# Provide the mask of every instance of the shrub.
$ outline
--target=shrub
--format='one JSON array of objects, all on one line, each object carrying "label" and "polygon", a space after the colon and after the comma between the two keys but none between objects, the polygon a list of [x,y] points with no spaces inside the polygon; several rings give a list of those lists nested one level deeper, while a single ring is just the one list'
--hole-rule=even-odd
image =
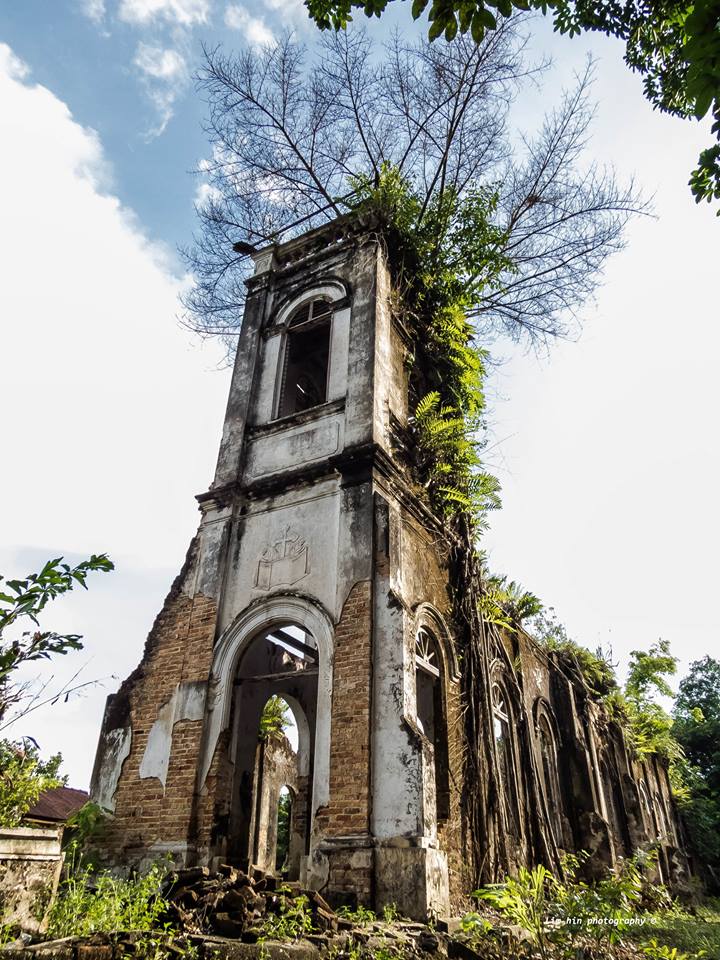
[{"label": "shrub", "polygon": [[532,942],[539,950],[541,957],[546,958],[550,944],[547,930],[550,904],[548,897],[551,875],[541,864],[530,870],[523,868],[519,870],[517,878],[508,878],[504,883],[491,885],[474,893],[475,897],[486,900],[503,913],[514,923],[522,927],[530,936]]},{"label": "shrub", "polygon": [[37,745],[31,740],[27,738],[21,741],[0,740],[0,827],[15,827],[21,822],[22,818],[45,790],[62,785],[65,781],[58,773],[62,757],[58,754],[45,761],[40,760]]},{"label": "shrub", "polygon": [[157,926],[168,905],[162,894],[162,887],[169,868],[164,864],[153,864],[147,872],[127,879],[116,877],[105,871],[98,873],[89,865],[72,873],[63,881],[57,898],[50,912],[48,931],[50,937],[81,936],[99,932],[113,933],[126,930],[148,931]]},{"label": "shrub", "polygon": [[309,901],[306,896],[288,897],[283,895],[282,886],[279,891],[281,898],[279,914],[268,914],[263,924],[261,939],[290,940],[296,940],[314,931],[311,913],[308,909]]}]

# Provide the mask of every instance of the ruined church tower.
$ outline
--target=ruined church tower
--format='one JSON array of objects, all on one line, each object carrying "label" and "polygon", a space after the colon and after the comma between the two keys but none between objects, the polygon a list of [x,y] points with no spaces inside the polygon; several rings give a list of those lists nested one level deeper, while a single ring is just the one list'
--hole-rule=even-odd
[{"label": "ruined church tower", "polygon": [[[142,663],[108,701],[93,778],[92,796],[112,814],[103,842],[106,859],[120,865],[145,862],[169,852],[179,864],[275,866],[273,844],[279,785],[291,795],[290,840],[285,867],[288,876],[336,901],[356,900],[378,908],[393,902],[406,915],[448,914],[450,887],[460,880],[459,807],[449,783],[459,778],[459,750],[452,745],[459,732],[458,667],[448,626],[448,586],[438,523],[416,496],[397,454],[396,437],[408,420],[407,337],[391,314],[389,274],[378,238],[356,221],[339,220],[299,238],[255,253],[215,477],[209,491],[198,496],[202,519],[184,564],[148,637]],[[281,697],[292,713],[296,745],[281,751],[259,736],[260,715],[271,697]]]},{"label": "ruined church tower", "polygon": [[[658,850],[657,878],[675,884],[687,876],[687,860],[665,760],[658,756],[638,757],[599,694],[588,685],[574,657],[547,650],[517,625],[509,630],[485,623],[485,659],[463,701],[481,705],[478,728],[489,753],[484,775],[464,783],[466,748],[459,663],[452,629],[446,533],[417,491],[407,444],[409,373],[414,350],[393,303],[383,243],[370,224],[348,217],[254,255],[216,473],[209,491],[198,496],[202,519],[183,566],[149,635],[141,663],[107,703],[93,777],[92,796],[110,815],[100,846],[105,861],[123,869],[170,854],[178,866],[236,864],[281,873],[332,900],[380,908],[391,903],[411,918],[452,913],[478,882],[472,859],[482,862],[488,880],[541,861],[556,870],[563,851],[588,851],[588,870],[597,875],[643,846]],[[293,720],[287,736],[267,726],[265,705],[283,703]],[[286,848],[277,842],[281,800],[290,806]],[[479,796],[487,813],[480,823],[466,812]]]}]

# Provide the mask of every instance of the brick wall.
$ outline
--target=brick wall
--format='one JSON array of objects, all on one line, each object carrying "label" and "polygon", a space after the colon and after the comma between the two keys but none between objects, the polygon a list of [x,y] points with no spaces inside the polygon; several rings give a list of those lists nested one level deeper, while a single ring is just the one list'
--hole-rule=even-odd
[{"label": "brick wall", "polygon": [[372,677],[371,670],[372,655],[371,646],[372,629],[371,600],[372,594],[370,581],[360,581],[353,586],[344,605],[335,633],[329,786],[330,801],[327,809],[321,813],[326,836],[340,836],[368,833],[370,824],[370,722]]},{"label": "brick wall", "polygon": [[210,671],[216,617],[215,602],[210,598],[199,595],[191,598],[182,593],[176,584],[171,591],[149,635],[142,663],[124,683],[115,699],[113,725],[120,726],[128,709],[132,728],[131,751],[124,764],[116,793],[115,817],[108,825],[102,841],[103,850],[111,860],[127,863],[153,842],[186,841],[191,828],[196,770],[202,731],[202,720],[181,720],[175,723],[172,732],[172,744],[165,786],[155,777],[140,779],[139,770],[150,731],[161,707],[170,700],[178,684],[190,681],[206,681]]},{"label": "brick wall", "polygon": [[331,902],[338,905],[344,902],[353,905],[357,903],[373,906],[374,873],[373,850],[369,848],[361,849],[346,848],[334,851],[330,859],[329,879],[327,893]]}]

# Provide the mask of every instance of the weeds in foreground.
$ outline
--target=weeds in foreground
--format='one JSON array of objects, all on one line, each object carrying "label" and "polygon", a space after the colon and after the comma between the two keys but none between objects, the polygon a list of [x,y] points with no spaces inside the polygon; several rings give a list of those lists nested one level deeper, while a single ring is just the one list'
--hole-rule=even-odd
[{"label": "weeds in foreground", "polygon": [[549,956],[551,941],[547,931],[547,926],[550,910],[550,894],[553,877],[541,864],[530,870],[523,868],[519,870],[517,878],[510,877],[503,884],[494,884],[476,892],[473,896],[487,901],[507,917],[514,924],[521,926],[529,935],[532,943],[538,950],[543,960]]},{"label": "weeds in foreground", "polygon": [[460,923],[460,928],[462,932],[468,939],[472,943],[476,943],[481,940],[491,932],[493,928],[491,922],[477,912],[469,912],[462,917]]},{"label": "weeds in foreground", "polygon": [[[702,957],[706,960],[720,960],[720,902],[709,899],[705,904],[693,908],[691,913],[677,905],[657,912],[653,911],[647,916],[645,926],[630,928],[626,934],[626,939],[638,943],[652,960],[683,960],[687,957]],[[670,949],[677,949],[677,954],[674,958],[671,953],[652,953],[667,944]]]},{"label": "weeds in foreground", "polygon": [[48,933],[50,937],[82,936],[98,932],[113,933],[124,931],[147,931],[160,928],[160,919],[168,905],[162,894],[162,885],[169,868],[164,864],[153,864],[146,873],[123,879],[106,872],[96,873],[90,865],[72,872],[62,883],[57,898],[50,911]]},{"label": "weeds in foreground", "polygon": [[374,922],[378,919],[376,913],[372,910],[359,904],[356,908],[351,908],[347,906],[340,907],[337,911],[338,915],[358,926],[363,926]]},{"label": "weeds in foreground", "polygon": [[[532,870],[521,869],[516,877],[475,892],[475,896],[491,904],[511,922],[523,927],[534,950],[544,960],[554,957],[572,957],[576,955],[577,935],[595,943],[594,954],[610,956],[614,945],[632,940],[649,960],[720,960],[720,912],[712,908],[698,909],[694,918],[672,902],[666,890],[657,884],[649,885],[644,878],[644,870],[654,862],[652,855],[641,852],[623,862],[599,881],[588,883],[578,876],[583,857],[567,856],[563,864],[563,879],[559,879],[540,865]],[[491,925],[479,913],[467,913],[460,927],[471,942],[477,942],[490,933]],[[648,936],[649,926],[655,936]]]},{"label": "weeds in foreground", "polygon": [[400,919],[401,915],[396,903],[394,903],[384,905],[382,912],[382,919],[388,923],[392,923]]},{"label": "weeds in foreground", "polygon": [[17,936],[17,928],[9,924],[0,924],[0,948],[4,947],[15,940]]},{"label": "weeds in foreground", "polygon": [[295,941],[314,931],[312,916],[308,909],[309,901],[306,896],[299,896],[294,898],[283,896],[281,887],[279,892],[281,897],[279,914],[268,914],[263,922],[260,942],[271,939],[276,940]]}]

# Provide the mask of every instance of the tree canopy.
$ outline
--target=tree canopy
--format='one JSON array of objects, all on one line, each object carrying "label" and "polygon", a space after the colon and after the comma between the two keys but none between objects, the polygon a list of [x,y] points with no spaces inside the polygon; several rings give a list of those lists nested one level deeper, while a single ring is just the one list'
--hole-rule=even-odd
[{"label": "tree canopy", "polygon": [[[89,573],[95,571],[108,572],[115,567],[105,554],[95,555],[73,567],[64,562],[62,557],[49,560],[39,573],[28,574],[24,579],[6,579],[0,576],[0,723],[10,707],[17,704],[23,697],[23,689],[12,682],[12,677],[24,664],[65,654],[71,650],[82,650],[82,637],[76,634],[60,634],[51,630],[40,631],[38,619],[50,601],[72,590],[79,585],[87,590],[86,581]],[[21,633],[9,640],[8,631],[20,624]],[[22,630],[22,626],[28,619],[35,629]]]},{"label": "tree canopy", "polygon": [[[551,8],[556,31],[572,36],[584,31],[599,31],[625,41],[625,63],[642,76],[645,96],[655,108],[674,116],[701,119],[709,115],[712,120],[712,132],[718,141],[703,151],[689,181],[696,202],[720,200],[720,0],[413,0],[412,17],[417,20],[427,11],[429,25],[428,36],[431,41],[443,36],[448,41],[468,34],[479,44],[488,32],[496,30],[509,17],[532,8],[546,13]],[[352,11],[359,8],[368,16],[381,16],[391,0],[305,0],[310,15],[321,29],[343,29],[352,19]]]},{"label": "tree canopy", "polygon": [[[489,253],[504,264],[492,283],[476,284],[465,312],[483,337],[499,333],[536,340],[568,332],[597,285],[607,256],[620,247],[627,217],[645,208],[631,185],[619,185],[611,171],[587,160],[584,151],[592,118],[591,67],[541,121],[536,131],[519,139],[509,125],[509,108],[525,81],[540,71],[525,64],[521,17],[502,22],[479,43],[462,36],[453,43],[407,42],[397,35],[381,50],[361,31],[323,34],[318,56],[310,63],[308,50],[288,35],[273,47],[227,54],[219,48],[208,50],[199,82],[208,102],[207,133],[213,150],[201,170],[207,182],[206,200],[199,205],[200,229],[186,255],[196,283],[185,298],[188,325],[203,333],[225,335],[232,343],[241,321],[247,271],[247,247],[287,239],[367,203],[369,186],[378,186],[382,175],[393,171],[416,201],[414,235],[420,238],[422,228],[446,200],[456,213],[481,193],[492,241]],[[451,235],[443,229],[437,248]]]},{"label": "tree canopy", "polygon": [[700,855],[699,865],[715,892],[720,891],[720,661],[706,656],[691,664],[689,674],[680,682],[673,712],[674,721],[673,732],[682,747],[687,761],[686,778],[689,784],[689,796],[683,811],[693,846]]}]

